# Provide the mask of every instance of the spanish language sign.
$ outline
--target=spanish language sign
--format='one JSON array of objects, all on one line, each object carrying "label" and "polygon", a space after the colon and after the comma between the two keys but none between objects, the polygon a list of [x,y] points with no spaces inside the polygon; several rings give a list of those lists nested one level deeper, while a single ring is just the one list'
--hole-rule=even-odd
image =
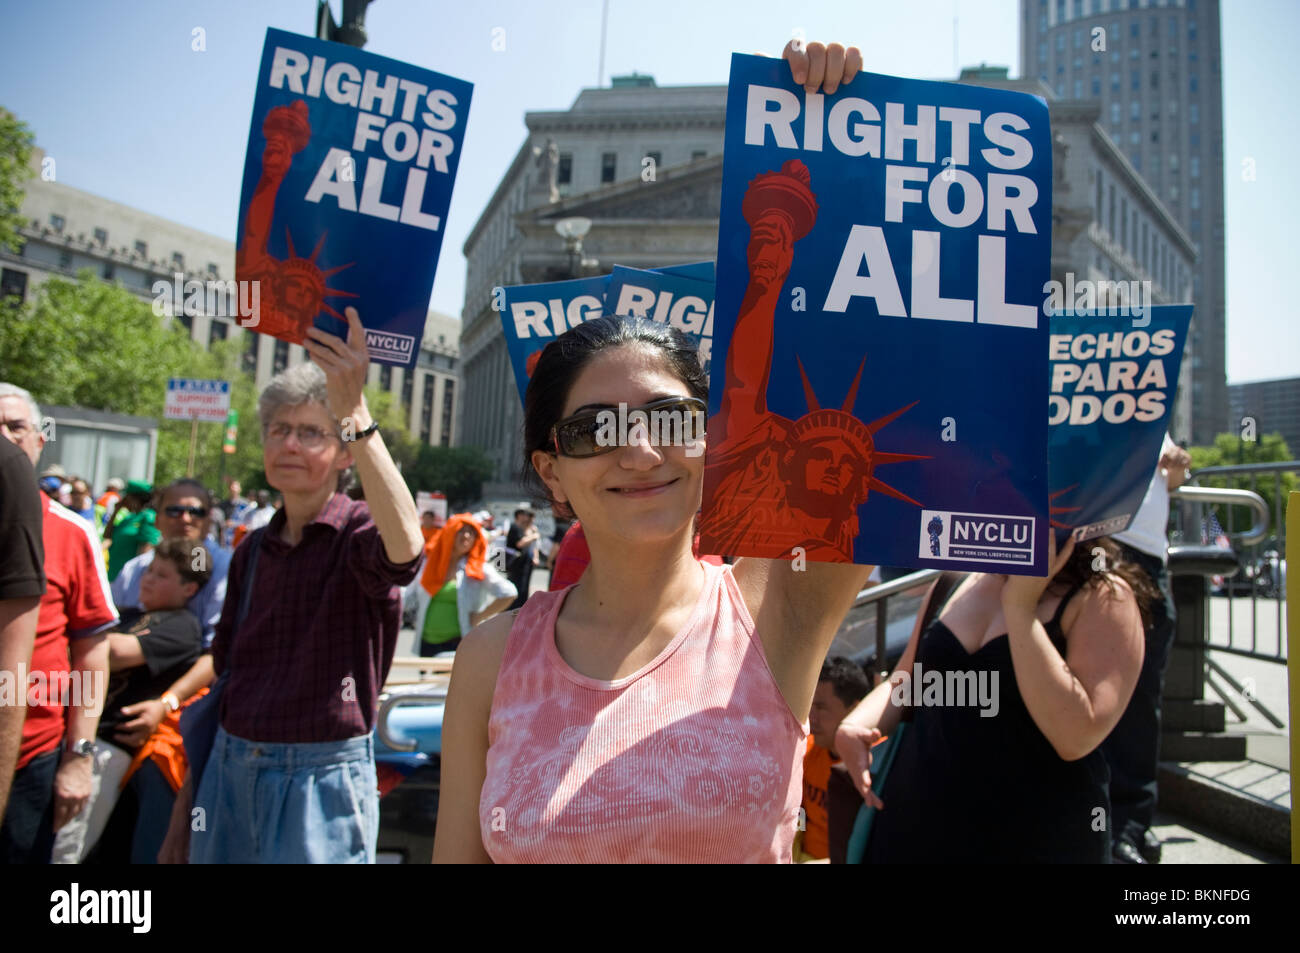
[{"label": "spanish language sign", "polygon": [[473,89],[469,83],[347,46],[271,29],[267,31],[254,103],[239,210],[236,279],[260,283],[260,312],[253,330],[299,344],[312,324],[346,337],[343,307],[356,306],[364,325],[371,360],[411,368],[417,360]]},{"label": "spanish language sign", "polygon": [[1050,319],[1049,467],[1051,523],[1063,535],[1066,531],[1081,541],[1127,529],[1149,486],[1172,415],[1182,355],[1193,310],[1192,305],[1146,306],[1141,315],[1111,315],[1099,310],[1053,314]]},{"label": "spanish language sign", "polygon": [[172,379],[167,380],[164,414],[165,419],[179,419],[212,422],[226,422],[230,407],[230,382],[222,380],[190,379]]},{"label": "spanish language sign", "polygon": [[738,54],[732,60],[726,119],[707,459],[700,547],[709,553],[1044,575],[1046,570],[1048,342],[1043,290],[1049,275],[1051,215],[1051,141],[1046,103],[1036,97],[1004,90],[861,74],[833,95],[809,94],[791,82],[787,62]]}]

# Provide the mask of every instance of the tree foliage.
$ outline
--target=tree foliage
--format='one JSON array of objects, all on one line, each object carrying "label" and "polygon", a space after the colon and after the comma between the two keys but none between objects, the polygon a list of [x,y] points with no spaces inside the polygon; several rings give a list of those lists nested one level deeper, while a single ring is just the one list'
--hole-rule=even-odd
[{"label": "tree foliage", "polygon": [[[1193,471],[1209,467],[1261,463],[1284,462],[1296,459],[1280,434],[1260,435],[1256,441],[1246,441],[1231,433],[1223,433],[1216,436],[1214,444],[1208,447],[1189,447]],[[1273,474],[1258,474],[1253,481],[1250,475],[1230,476],[1209,475],[1198,480],[1199,485],[1253,490],[1266,500],[1273,523],[1280,512],[1284,520],[1288,495],[1297,488],[1298,483],[1296,473],[1282,473],[1279,481]],[[1234,526],[1239,529],[1245,526],[1245,515],[1234,521]],[[1283,528],[1273,524],[1271,532],[1281,535]],[[1226,519],[1221,515],[1220,520],[1226,526]]]},{"label": "tree foliage", "polygon": [[404,469],[404,475],[413,495],[420,490],[441,491],[448,497],[449,511],[461,510],[481,497],[482,485],[494,472],[493,464],[478,447],[437,447],[422,445],[418,449],[414,465]]},{"label": "tree foliage", "polygon": [[0,106],[0,247],[17,252],[21,243],[17,230],[26,222],[21,210],[24,194],[23,183],[31,174],[30,161],[31,151],[34,145],[34,135],[27,126],[11,113]]}]

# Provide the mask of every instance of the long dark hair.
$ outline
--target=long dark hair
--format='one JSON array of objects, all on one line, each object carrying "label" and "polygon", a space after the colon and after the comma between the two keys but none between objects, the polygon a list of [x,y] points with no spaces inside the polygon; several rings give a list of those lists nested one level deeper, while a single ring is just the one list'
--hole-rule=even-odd
[{"label": "long dark hair", "polygon": [[1149,625],[1151,605],[1163,597],[1146,572],[1138,565],[1126,559],[1120,546],[1108,537],[1100,537],[1077,543],[1069,559],[1053,579],[1050,586],[1068,591],[1078,586],[1105,586],[1112,594],[1118,591],[1117,580],[1122,580],[1133,592],[1140,612],[1144,629]]},{"label": "long dark hair", "polygon": [[597,354],[607,349],[628,344],[657,349],[669,372],[681,380],[691,396],[708,401],[708,380],[701,367],[694,342],[678,329],[647,319],[603,316],[577,325],[555,339],[542,351],[527,388],[524,404],[523,463],[519,481],[535,498],[548,500],[557,515],[569,517],[568,507],[554,501],[549,489],[536,473],[531,460],[534,450],[552,451],[550,433],[555,424],[560,421],[574,381]]}]

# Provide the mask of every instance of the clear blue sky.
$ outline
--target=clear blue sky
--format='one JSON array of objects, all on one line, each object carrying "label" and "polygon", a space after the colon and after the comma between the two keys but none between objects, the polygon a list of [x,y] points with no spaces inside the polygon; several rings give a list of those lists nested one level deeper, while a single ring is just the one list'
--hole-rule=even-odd
[{"label": "clear blue sky", "polygon": [[[315,0],[43,0],[37,3],[6,3],[0,46],[0,102],[34,128],[39,145],[56,158],[59,181],[233,240],[254,84],[266,26],[311,34]],[[476,89],[432,303],[438,311],[460,315],[464,282],[463,241],[524,137],[523,115],[527,110],[567,108],[582,87],[597,84],[601,0],[460,0],[376,0],[368,10],[368,50],[472,81]],[[1300,28],[1300,5],[1291,0],[1224,0],[1223,11],[1228,341],[1228,379],[1233,382],[1300,375],[1300,338],[1289,281],[1295,273],[1295,221],[1300,205],[1294,165],[1300,142],[1290,90],[1297,76],[1291,45]],[[605,73],[651,73],[660,85],[725,83],[730,51],[778,53],[795,28],[811,37],[857,43],[871,71],[927,78],[953,77],[957,63],[1019,64],[1016,0],[827,0],[815,3],[611,0]],[[191,30],[206,30],[206,52],[191,51]],[[1256,181],[1242,181],[1242,158],[1255,159]],[[504,28],[505,51],[492,51],[496,27]]]}]

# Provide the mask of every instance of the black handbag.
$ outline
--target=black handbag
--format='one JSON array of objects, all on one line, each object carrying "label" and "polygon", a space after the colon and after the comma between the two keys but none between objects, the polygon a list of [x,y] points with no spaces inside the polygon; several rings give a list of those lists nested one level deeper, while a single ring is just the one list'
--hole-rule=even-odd
[{"label": "black handbag", "polygon": [[[203,772],[209,759],[221,718],[221,701],[230,671],[229,666],[215,681],[207,694],[185,708],[180,715],[179,725],[190,773],[193,793],[197,793]],[[248,612],[254,576],[264,529],[252,533],[246,544],[252,548],[242,584],[239,605],[231,641],[231,648]]]}]

